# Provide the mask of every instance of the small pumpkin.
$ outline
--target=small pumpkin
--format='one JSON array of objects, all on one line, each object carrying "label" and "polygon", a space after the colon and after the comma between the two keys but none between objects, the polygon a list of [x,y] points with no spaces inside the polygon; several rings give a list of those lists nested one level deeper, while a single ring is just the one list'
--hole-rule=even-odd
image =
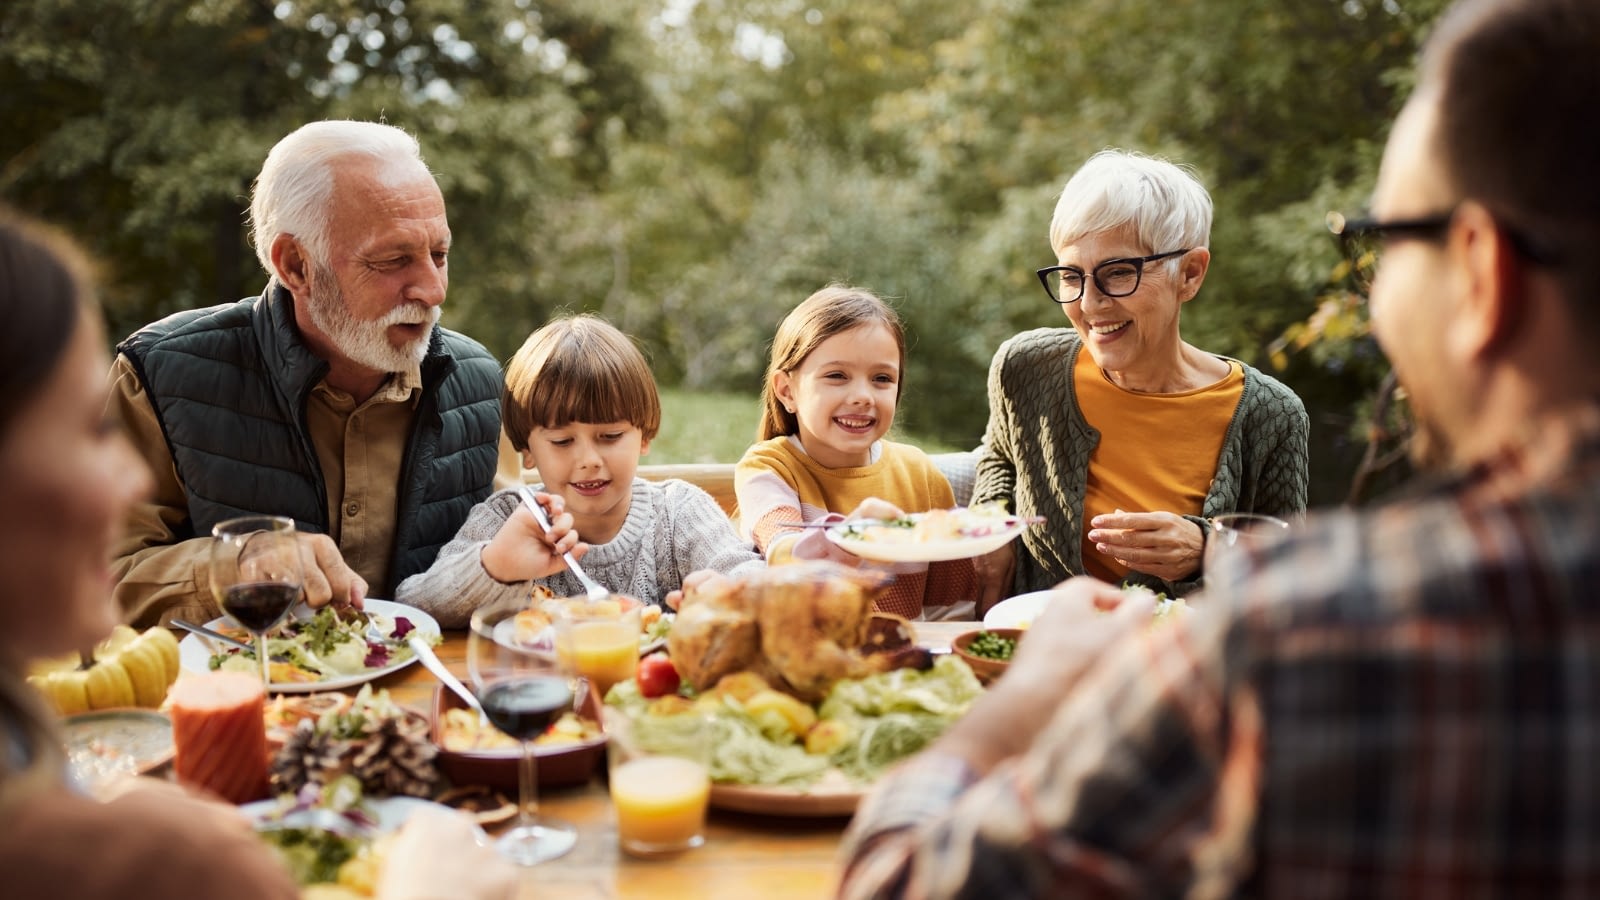
[{"label": "small pumpkin", "polygon": [[48,660],[35,666],[29,679],[64,716],[94,709],[134,706],[153,708],[164,702],[169,686],[176,680],[179,667],[178,642],[169,630],[158,626],[141,633],[127,625],[117,625],[109,637],[95,647],[92,664],[84,667],[76,656]]}]

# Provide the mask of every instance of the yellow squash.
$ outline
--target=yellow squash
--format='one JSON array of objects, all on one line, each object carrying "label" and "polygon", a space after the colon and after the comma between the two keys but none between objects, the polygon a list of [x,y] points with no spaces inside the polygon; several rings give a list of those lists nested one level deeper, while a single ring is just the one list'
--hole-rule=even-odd
[{"label": "yellow squash", "polygon": [[92,665],[84,668],[76,657],[64,657],[37,664],[29,679],[64,716],[93,709],[135,706],[154,708],[164,701],[168,689],[177,676],[179,667],[178,642],[169,630],[158,626],[141,633],[127,625],[118,625],[107,639],[95,647]]}]

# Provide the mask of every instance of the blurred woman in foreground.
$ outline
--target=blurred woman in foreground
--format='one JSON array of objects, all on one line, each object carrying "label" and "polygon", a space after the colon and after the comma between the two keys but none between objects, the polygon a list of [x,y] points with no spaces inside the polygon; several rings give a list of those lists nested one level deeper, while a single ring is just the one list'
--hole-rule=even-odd
[{"label": "blurred woman in foreground", "polygon": [[[30,661],[86,648],[107,635],[117,619],[110,596],[109,563],[114,536],[129,505],[149,490],[152,481],[115,424],[104,419],[109,361],[83,258],[67,241],[0,210],[0,367],[0,596],[0,822],[0,866],[7,898],[296,898],[300,894],[288,872],[235,809],[190,795],[176,785],[149,778],[127,778],[98,798],[87,795],[67,774],[57,718],[25,680]],[[380,885],[380,897],[507,897],[515,875],[489,851],[473,843],[471,826],[461,817],[443,815],[415,820],[398,839]]]},{"label": "blurred woman in foreground", "polygon": [[1046,524],[1026,531],[1021,540],[975,562],[980,582],[980,609],[1010,594],[1044,590],[1074,575],[1087,574],[1114,584],[1127,581],[1178,597],[1199,582],[1207,518],[1231,511],[1297,517],[1307,506],[1308,418],[1300,399],[1280,382],[1236,360],[1218,356],[1184,342],[1178,328],[1182,307],[1197,296],[1210,264],[1211,198],[1191,174],[1170,162],[1118,151],[1102,151],[1084,164],[1065,185],[1053,215],[1049,238],[1058,263],[1037,272],[1049,299],[1061,307],[1072,327],[1028,330],[1005,341],[992,362],[988,383],[990,418],[971,502],[1005,501],[1016,514],[1042,516]]}]

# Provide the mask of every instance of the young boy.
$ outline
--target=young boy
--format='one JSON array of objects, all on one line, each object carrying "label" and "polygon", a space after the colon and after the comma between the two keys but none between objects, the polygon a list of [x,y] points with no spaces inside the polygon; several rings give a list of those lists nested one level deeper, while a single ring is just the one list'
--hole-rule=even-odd
[{"label": "young boy", "polygon": [[560,559],[560,551],[570,544],[569,527],[579,541],[573,549],[588,574],[608,589],[658,605],[691,572],[706,568],[734,576],[765,565],[753,546],[741,540],[718,503],[701,488],[678,479],[654,483],[635,477],[640,458],[659,429],[661,413],[656,385],[644,356],[626,335],[597,316],[585,315],[555,320],[534,332],[509,363],[503,400],[503,427],[527,468],[537,469],[554,526],[554,536],[547,536],[514,490],[498,491],[477,506],[428,571],[408,578],[398,587],[396,599],[429,612],[446,628],[465,627],[474,609],[505,596],[527,596],[534,581],[560,596],[581,596],[585,590]]}]

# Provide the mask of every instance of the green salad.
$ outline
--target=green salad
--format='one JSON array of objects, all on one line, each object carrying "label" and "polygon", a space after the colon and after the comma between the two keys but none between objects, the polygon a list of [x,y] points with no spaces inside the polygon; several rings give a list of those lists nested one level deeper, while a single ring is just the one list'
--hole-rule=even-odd
[{"label": "green salad", "polygon": [[[984,690],[968,666],[954,655],[941,655],[928,671],[901,669],[837,683],[816,709],[816,720],[797,735],[791,719],[762,708],[760,703],[713,691],[693,701],[692,709],[713,717],[715,734],[710,773],[714,782],[804,788],[835,768],[858,782],[871,782],[890,766],[922,749],[960,717]],[[625,713],[641,736],[647,736],[653,720],[685,710],[683,698],[662,698],[681,702],[665,704],[642,697],[632,680],[615,685],[605,700]]]},{"label": "green salad", "polygon": [[[308,618],[288,620],[268,637],[268,652],[273,658],[272,679],[275,683],[294,682],[314,682],[360,674],[410,659],[414,654],[407,642],[407,637],[416,628],[405,616],[390,617],[376,612],[348,609],[341,611],[328,604]],[[259,673],[259,665],[252,650],[231,648],[209,658],[209,668]],[[439,642],[436,634],[419,632],[431,643]],[[247,633],[241,639],[253,644]]]},{"label": "green salad", "polygon": [[260,837],[276,849],[298,884],[305,885],[336,882],[341,867],[356,856],[368,840],[315,827],[286,827],[259,831]]}]

